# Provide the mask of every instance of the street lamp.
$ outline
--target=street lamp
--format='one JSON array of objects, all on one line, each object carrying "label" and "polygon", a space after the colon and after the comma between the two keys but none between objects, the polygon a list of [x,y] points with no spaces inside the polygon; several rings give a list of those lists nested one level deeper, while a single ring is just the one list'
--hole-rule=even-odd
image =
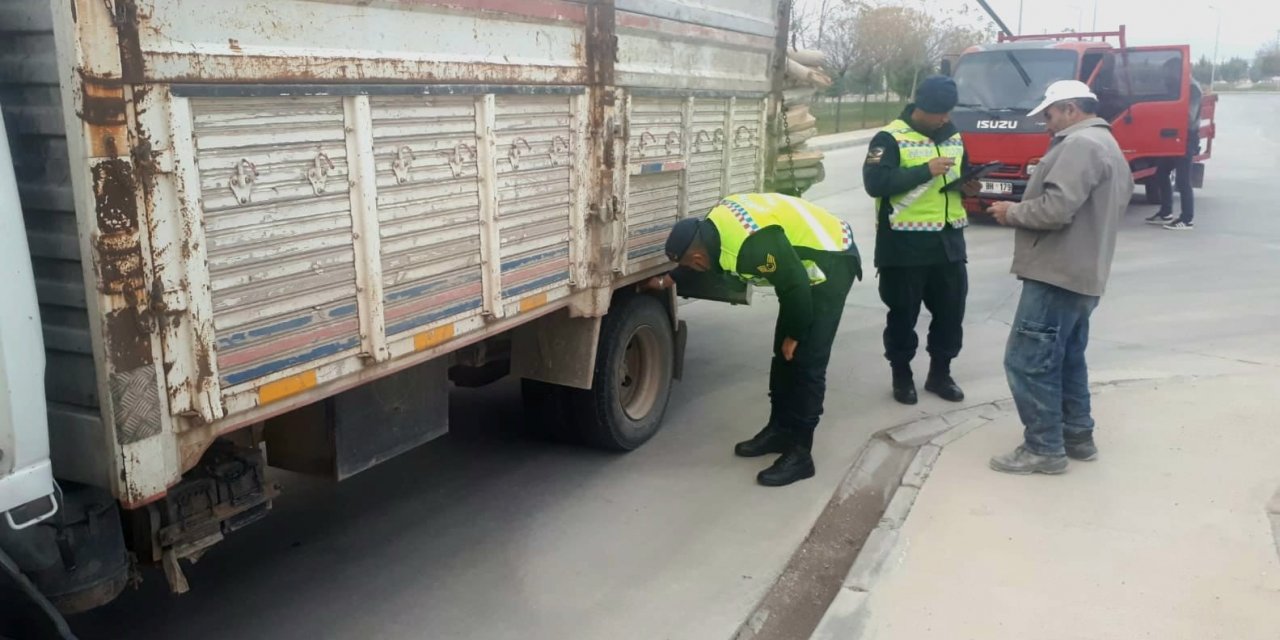
[{"label": "street lamp", "polygon": [[1216,68],[1218,65],[1219,47],[1221,20],[1221,10],[1214,5],[1208,5],[1208,8],[1214,10],[1217,15],[1217,21],[1215,33],[1215,42],[1212,62],[1211,63],[1211,79],[1209,89],[1212,92],[1216,79]]}]

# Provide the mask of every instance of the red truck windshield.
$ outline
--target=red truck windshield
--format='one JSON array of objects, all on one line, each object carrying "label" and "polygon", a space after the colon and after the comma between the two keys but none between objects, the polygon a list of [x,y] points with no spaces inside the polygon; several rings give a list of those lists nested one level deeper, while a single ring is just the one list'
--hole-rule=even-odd
[{"label": "red truck windshield", "polygon": [[1055,81],[1076,78],[1078,56],[1074,51],[1043,49],[1021,49],[977,52],[963,55],[958,61],[953,75],[958,87],[960,108],[1027,111],[1036,106],[1042,98],[1048,85]]}]

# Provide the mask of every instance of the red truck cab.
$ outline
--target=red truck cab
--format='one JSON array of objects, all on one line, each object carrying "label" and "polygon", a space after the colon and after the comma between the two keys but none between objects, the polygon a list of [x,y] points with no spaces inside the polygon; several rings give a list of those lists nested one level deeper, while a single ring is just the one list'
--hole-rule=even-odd
[{"label": "red truck cab", "polygon": [[[1197,188],[1203,183],[1203,161],[1210,156],[1214,131],[1213,119],[1217,95],[1205,94],[1201,101],[1199,123],[1191,123],[1191,59],[1188,45],[1127,47],[1122,26],[1118,32],[1016,36],[1001,35],[998,43],[974,46],[962,53],[951,70],[959,91],[959,103],[951,118],[962,134],[971,163],[1000,162],[1001,166],[985,178],[981,195],[965,200],[968,213],[983,213],[992,200],[1019,200],[1041,156],[1046,152],[1050,137],[1041,118],[1027,115],[1041,100],[1049,83],[1076,78],[1090,85],[1099,99],[1099,115],[1111,122],[1114,134],[1129,162],[1136,182],[1146,185],[1148,202],[1156,196],[1153,184],[1158,160],[1185,154],[1190,126],[1200,127],[1201,151],[1194,160],[1193,183]],[[1118,38],[1118,46],[1107,39]]]}]

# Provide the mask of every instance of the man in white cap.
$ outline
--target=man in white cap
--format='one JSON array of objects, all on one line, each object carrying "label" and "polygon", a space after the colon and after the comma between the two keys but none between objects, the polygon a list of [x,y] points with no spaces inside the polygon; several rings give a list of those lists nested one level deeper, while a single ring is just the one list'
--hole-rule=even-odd
[{"label": "man in white cap", "polygon": [[997,471],[1020,474],[1065,472],[1069,458],[1088,461],[1096,458],[1085,355],[1091,314],[1103,294],[1114,254],[1118,227],[1134,189],[1130,169],[1105,120],[1097,116],[1098,99],[1088,86],[1078,81],[1057,81],[1048,87],[1044,101],[1028,115],[1041,114],[1054,138],[1019,203],[996,202],[988,210],[999,223],[1017,228],[1012,271],[1024,284],[1003,359],[1007,376],[1024,429],[1024,443],[1010,453],[991,458],[990,466]]}]

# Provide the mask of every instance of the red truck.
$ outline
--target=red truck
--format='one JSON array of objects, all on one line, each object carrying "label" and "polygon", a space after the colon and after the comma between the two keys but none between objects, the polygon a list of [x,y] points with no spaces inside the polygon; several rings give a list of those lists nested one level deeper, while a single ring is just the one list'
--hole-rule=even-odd
[{"label": "red truck", "polygon": [[[1019,200],[1041,156],[1046,152],[1050,137],[1041,118],[1026,115],[1038,104],[1050,82],[1075,78],[1090,85],[1100,100],[1099,115],[1112,123],[1113,131],[1130,164],[1135,182],[1145,186],[1147,202],[1159,202],[1155,182],[1159,160],[1184,155],[1190,128],[1191,62],[1188,45],[1128,47],[1123,26],[1115,32],[1015,35],[1001,33],[997,43],[974,46],[961,53],[951,70],[959,88],[959,104],[951,116],[965,142],[971,163],[1001,162],[1001,166],[984,178],[981,195],[964,201],[969,214],[983,213],[993,200]],[[1202,97],[1199,124],[1201,151],[1194,159],[1192,182],[1197,189],[1203,185],[1204,161],[1210,156],[1215,133],[1214,114],[1218,96],[1209,92]]]}]

